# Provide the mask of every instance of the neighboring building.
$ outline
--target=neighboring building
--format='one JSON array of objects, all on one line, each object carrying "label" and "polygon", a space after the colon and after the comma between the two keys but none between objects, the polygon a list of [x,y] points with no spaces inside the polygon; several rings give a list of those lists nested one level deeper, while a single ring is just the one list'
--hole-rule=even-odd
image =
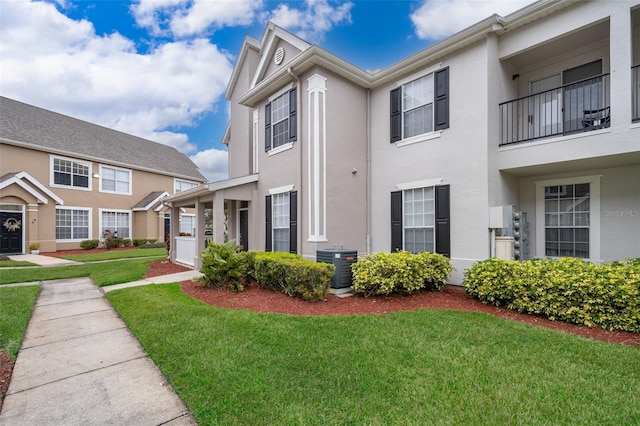
[{"label": "neighboring building", "polygon": [[[107,229],[125,239],[148,238],[162,241],[169,228],[169,212],[162,202],[162,198],[199,185],[206,181],[193,162],[174,148],[12,100],[0,96],[0,254],[26,253],[31,242],[39,242],[44,252],[79,248],[80,240],[97,239]],[[181,219],[193,233],[194,217],[193,213]]]},{"label": "neighboring building", "polygon": [[[340,247],[357,250],[360,254],[406,249],[412,251],[435,251],[450,256],[456,269],[450,282],[460,284],[465,268],[496,253],[496,234],[521,236],[520,257],[574,256],[599,262],[640,256],[640,1],[576,1],[540,0],[506,17],[494,15],[387,68],[373,72],[363,70],[317,46],[307,42],[270,23],[260,41],[246,37],[227,90],[231,117],[224,139],[229,151],[229,179],[167,198],[173,209],[196,207],[196,229],[203,229],[203,209],[212,206],[214,219],[227,215],[228,235],[250,250],[291,251],[315,260],[317,249]],[[197,250],[185,248],[204,246],[202,232],[196,232],[195,241],[182,241],[174,246],[173,258],[197,265]],[[526,212],[527,228],[512,232],[510,211]],[[214,220],[214,239],[224,239],[225,223]]]}]

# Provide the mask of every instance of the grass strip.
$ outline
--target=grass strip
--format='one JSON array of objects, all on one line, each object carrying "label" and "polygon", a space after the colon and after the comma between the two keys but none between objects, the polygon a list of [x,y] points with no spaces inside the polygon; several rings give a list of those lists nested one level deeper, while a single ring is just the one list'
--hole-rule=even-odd
[{"label": "grass strip", "polygon": [[128,282],[136,281],[142,278],[146,273],[148,269],[147,264],[151,262],[164,259],[165,256],[151,258],[118,260],[111,262],[97,263],[52,267],[5,269],[0,273],[0,284],[52,280],[68,278],[91,277],[98,286],[105,286]]},{"label": "grass strip", "polygon": [[19,349],[31,315],[39,290],[39,286],[27,286],[23,287],[0,287],[0,350],[8,352],[15,359]]},{"label": "grass strip", "polygon": [[88,262],[119,259],[158,256],[166,256],[167,252],[166,248],[137,248],[139,249],[123,250],[105,250],[101,252],[95,253],[80,254],[61,256],[61,258],[80,262]]},{"label": "grass strip", "polygon": [[477,313],[428,310],[364,316],[303,317],[225,309],[208,306],[183,294],[177,284],[134,288],[112,292],[107,296],[201,425],[288,424],[308,425],[529,424],[640,424],[640,352],[637,348],[595,341]]},{"label": "grass strip", "polygon": [[23,267],[30,267],[37,266],[39,265],[30,262],[24,261],[2,260],[4,261],[0,261],[0,268],[4,268]]}]

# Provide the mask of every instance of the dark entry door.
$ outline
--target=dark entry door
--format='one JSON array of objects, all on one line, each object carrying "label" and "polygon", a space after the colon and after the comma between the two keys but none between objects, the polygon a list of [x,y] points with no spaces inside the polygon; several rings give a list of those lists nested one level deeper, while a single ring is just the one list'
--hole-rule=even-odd
[{"label": "dark entry door", "polygon": [[240,225],[239,234],[239,245],[241,245],[245,251],[249,249],[248,244],[248,210],[239,210],[239,227]]},{"label": "dark entry door", "polygon": [[23,237],[23,214],[20,212],[0,212],[0,254],[13,254],[22,253]]}]

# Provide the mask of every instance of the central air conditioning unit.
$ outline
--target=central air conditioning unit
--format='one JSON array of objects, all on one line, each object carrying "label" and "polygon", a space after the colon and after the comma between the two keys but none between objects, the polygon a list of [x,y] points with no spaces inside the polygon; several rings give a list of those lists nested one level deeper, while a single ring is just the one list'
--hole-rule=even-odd
[{"label": "central air conditioning unit", "polygon": [[330,287],[334,289],[344,289],[352,286],[352,274],[351,267],[357,260],[357,250],[341,249],[325,249],[321,250],[317,250],[316,262],[331,263],[337,268],[331,280]]}]

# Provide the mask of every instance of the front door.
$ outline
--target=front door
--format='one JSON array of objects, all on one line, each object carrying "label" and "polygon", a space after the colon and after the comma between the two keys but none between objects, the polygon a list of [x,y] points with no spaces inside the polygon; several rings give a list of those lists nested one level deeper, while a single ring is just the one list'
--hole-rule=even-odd
[{"label": "front door", "polygon": [[245,251],[249,249],[248,244],[248,210],[244,209],[239,211],[239,243]]},{"label": "front door", "polygon": [[20,254],[23,250],[23,212],[0,212],[0,254]]}]

